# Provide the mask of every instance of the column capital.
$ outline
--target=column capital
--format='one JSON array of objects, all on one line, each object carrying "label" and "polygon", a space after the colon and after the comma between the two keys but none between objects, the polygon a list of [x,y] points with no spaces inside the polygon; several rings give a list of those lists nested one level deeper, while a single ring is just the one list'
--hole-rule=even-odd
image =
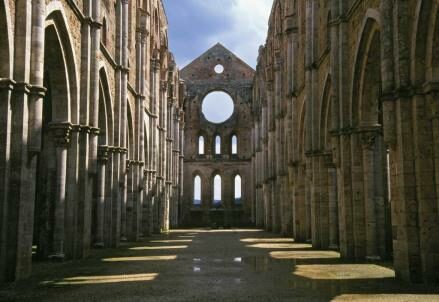
[{"label": "column capital", "polygon": [[381,133],[382,131],[382,126],[380,125],[368,125],[364,126],[360,126],[357,130],[357,132],[360,136],[360,138],[363,149],[371,150],[374,148],[376,139]]},{"label": "column capital", "polygon": [[97,156],[98,162],[102,163],[103,164],[107,163],[108,159],[109,159],[109,155],[111,151],[109,146],[98,146],[98,152]]},{"label": "column capital", "polygon": [[32,85],[30,88],[30,95],[37,96],[42,98],[45,97],[46,92],[47,90],[46,88],[42,86]]},{"label": "column capital", "polygon": [[59,147],[67,147],[70,142],[70,140],[71,132],[73,128],[71,123],[67,122],[63,122],[59,123],[50,123],[49,125],[50,133],[51,131],[56,146]]},{"label": "column capital", "polygon": [[1,79],[0,80],[0,90],[6,89],[7,90],[13,90],[16,83],[14,80],[7,78],[3,78]]},{"label": "column capital", "polygon": [[30,92],[31,85],[29,83],[23,82],[16,82],[14,85],[14,90],[18,92],[23,92],[21,93],[29,94]]},{"label": "column capital", "polygon": [[324,158],[325,166],[328,168],[335,168],[335,165],[333,156],[332,152],[324,152]]},{"label": "column capital", "polygon": [[157,72],[160,68],[160,63],[158,59],[157,58],[153,58],[150,60],[151,68],[154,72]]},{"label": "column capital", "polygon": [[374,148],[376,139],[378,135],[378,133],[374,132],[365,132],[360,134],[360,137],[362,148],[366,150],[373,150]]}]

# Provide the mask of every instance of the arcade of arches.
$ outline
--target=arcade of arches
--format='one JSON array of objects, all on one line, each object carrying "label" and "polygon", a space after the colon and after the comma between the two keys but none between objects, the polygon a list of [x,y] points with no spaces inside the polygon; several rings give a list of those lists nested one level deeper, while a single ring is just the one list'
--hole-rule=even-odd
[{"label": "arcade of arches", "polygon": [[[168,47],[167,20],[162,0],[0,0],[0,282],[18,280],[31,276],[32,261],[84,259],[98,248],[114,248],[180,227],[258,227],[319,249],[337,251],[345,261],[391,261],[397,278],[414,283],[438,283],[439,276],[439,0],[394,1],[382,0],[274,0],[266,44],[260,47],[256,71],[219,43],[180,71]],[[231,99],[228,115],[212,122],[202,103],[213,92]]]}]

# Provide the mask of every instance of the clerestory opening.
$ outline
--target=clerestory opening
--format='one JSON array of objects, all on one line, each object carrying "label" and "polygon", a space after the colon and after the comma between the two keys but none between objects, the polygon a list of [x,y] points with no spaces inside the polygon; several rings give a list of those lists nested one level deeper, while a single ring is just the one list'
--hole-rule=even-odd
[{"label": "clerestory opening", "polygon": [[228,120],[232,115],[234,111],[234,104],[233,100],[230,95],[222,91],[213,91],[206,96],[203,101],[202,106],[202,112],[207,121],[217,124],[222,123]]}]

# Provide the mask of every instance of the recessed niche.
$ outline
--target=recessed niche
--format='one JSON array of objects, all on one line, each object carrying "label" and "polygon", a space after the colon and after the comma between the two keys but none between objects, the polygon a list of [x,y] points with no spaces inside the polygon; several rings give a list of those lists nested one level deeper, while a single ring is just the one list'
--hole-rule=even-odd
[{"label": "recessed niche", "polygon": [[208,94],[204,99],[202,103],[202,112],[204,116],[209,122],[219,124],[217,123],[222,123],[229,119],[232,115],[234,111],[234,103],[230,95],[224,92],[220,91],[215,91]]},{"label": "recessed niche", "polygon": [[218,74],[222,74],[224,71],[224,66],[220,64],[219,64],[214,67],[214,71]]}]

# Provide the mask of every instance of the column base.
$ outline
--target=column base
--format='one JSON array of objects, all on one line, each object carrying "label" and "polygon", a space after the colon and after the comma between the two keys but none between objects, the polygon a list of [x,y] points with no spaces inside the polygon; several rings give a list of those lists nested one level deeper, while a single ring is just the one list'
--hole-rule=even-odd
[{"label": "column base", "polygon": [[339,246],[335,244],[330,244],[332,245],[329,245],[328,249],[330,250],[339,251]]},{"label": "column base", "polygon": [[53,261],[56,262],[60,262],[64,261],[65,257],[65,254],[61,253],[57,253],[59,254],[53,254],[48,256],[48,259]]},{"label": "column base", "polygon": [[365,259],[369,261],[381,261],[382,259],[380,256],[376,255],[372,255],[370,256],[366,256]]},{"label": "column base", "polygon": [[94,248],[99,249],[101,249],[105,247],[104,243],[102,242],[98,242],[94,244]]},{"label": "column base", "polygon": [[121,237],[120,241],[123,242],[127,242],[128,241],[127,237],[123,236],[124,237]]}]

